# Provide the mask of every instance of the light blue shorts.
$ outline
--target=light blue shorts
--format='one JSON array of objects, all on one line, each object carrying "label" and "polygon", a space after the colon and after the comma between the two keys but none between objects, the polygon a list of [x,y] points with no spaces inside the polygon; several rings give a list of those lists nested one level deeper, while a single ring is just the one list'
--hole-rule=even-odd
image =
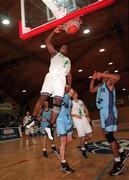
[{"label": "light blue shorts", "polygon": [[56,125],[57,129],[57,134],[60,136],[65,136],[71,133],[72,133],[73,129],[73,124],[71,118],[70,120],[68,116],[64,117],[66,118],[62,117],[59,117],[58,116]]},{"label": "light blue shorts", "polygon": [[105,129],[106,132],[113,132],[117,131],[117,118],[118,120],[117,114],[117,110],[114,106],[113,110],[111,110],[108,108],[102,108],[100,111],[100,116],[101,126],[104,130]]}]

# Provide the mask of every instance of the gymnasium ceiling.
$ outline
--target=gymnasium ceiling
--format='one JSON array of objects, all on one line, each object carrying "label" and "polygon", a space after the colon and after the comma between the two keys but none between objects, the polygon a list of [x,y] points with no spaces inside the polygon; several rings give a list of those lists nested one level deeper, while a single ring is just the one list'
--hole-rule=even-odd
[{"label": "gymnasium ceiling", "polygon": [[[118,0],[115,4],[111,6],[84,16],[82,17],[83,23],[79,31],[79,32],[73,35],[68,35],[64,32],[55,36],[54,39],[54,46],[64,43],[68,45],[70,60],[71,58],[72,65],[73,87],[78,91],[81,97],[85,100],[91,98],[92,100],[92,96],[89,96],[89,84],[90,80],[89,77],[93,74],[94,70],[102,72],[109,69],[112,73],[115,70],[119,70],[119,72],[121,79],[117,85],[118,96],[125,96],[125,97],[129,95],[129,80],[128,39],[128,0]],[[48,72],[50,54],[49,56],[47,49],[41,49],[39,45],[43,44],[45,39],[50,32],[50,31],[45,32],[39,35],[27,40],[22,40],[19,38],[18,27],[18,22],[20,18],[20,0],[0,0],[0,21],[3,14],[8,16],[10,19],[10,25],[6,26],[0,22],[0,89],[2,89],[9,95],[17,101],[21,105],[26,103],[34,97],[39,94],[45,74]],[[91,31],[89,34],[83,34],[83,30],[87,27],[89,27]],[[104,48],[106,52],[100,53],[99,51],[100,48]],[[114,63],[112,65],[108,65],[109,61]],[[28,91],[25,93],[21,92],[25,89]],[[82,72],[78,72],[79,68],[83,70]],[[121,89],[126,88],[126,91]]]}]

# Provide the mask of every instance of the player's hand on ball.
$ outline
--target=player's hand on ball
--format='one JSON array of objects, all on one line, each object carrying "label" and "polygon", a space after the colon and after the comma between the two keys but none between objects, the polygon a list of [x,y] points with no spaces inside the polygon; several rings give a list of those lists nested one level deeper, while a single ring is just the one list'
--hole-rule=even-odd
[{"label": "player's hand on ball", "polygon": [[57,33],[61,33],[61,30],[59,26],[56,28],[55,28],[54,32]]}]

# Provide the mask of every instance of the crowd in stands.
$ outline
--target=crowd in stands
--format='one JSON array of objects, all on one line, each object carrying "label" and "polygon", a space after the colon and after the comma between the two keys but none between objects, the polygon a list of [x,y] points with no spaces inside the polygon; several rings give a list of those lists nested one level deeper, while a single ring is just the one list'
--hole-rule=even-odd
[{"label": "crowd in stands", "polygon": [[20,124],[20,116],[15,114],[12,114],[0,113],[0,128],[13,127],[18,127]]}]

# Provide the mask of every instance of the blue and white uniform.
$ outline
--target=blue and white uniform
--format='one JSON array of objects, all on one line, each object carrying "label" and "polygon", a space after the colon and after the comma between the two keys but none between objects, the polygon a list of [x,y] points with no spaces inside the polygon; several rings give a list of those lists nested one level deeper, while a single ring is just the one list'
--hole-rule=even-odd
[{"label": "blue and white uniform", "polygon": [[[25,133],[26,135],[33,134],[34,134],[34,128],[33,127],[27,128],[25,126]],[[28,124],[27,123],[32,121],[32,117],[30,116],[25,116],[24,119],[24,125]]]},{"label": "blue and white uniform", "polygon": [[51,115],[51,110],[50,109],[47,111],[46,112],[43,108],[41,116],[41,122],[40,126],[44,129],[50,125]]},{"label": "blue and white uniform", "polygon": [[117,130],[117,121],[118,117],[117,110],[115,103],[116,99],[115,89],[114,87],[113,91],[110,91],[107,86],[106,83],[103,83],[98,89],[97,93],[96,102],[97,107],[100,111],[100,117],[101,123],[101,127],[105,129],[105,131],[110,132],[118,131]]},{"label": "blue and white uniform", "polygon": [[78,99],[79,100],[72,100],[73,105],[72,107],[71,114],[75,116],[72,116],[73,121],[76,129],[77,129],[78,137],[83,137],[87,135],[88,134],[92,133],[92,129],[90,125],[89,121],[85,113],[84,108],[85,105],[84,105],[83,101],[82,101]]},{"label": "blue and white uniform", "polygon": [[57,118],[56,124],[57,128],[57,134],[61,136],[64,136],[70,133],[72,133],[73,127],[73,123],[70,115],[72,103],[70,98],[68,94],[66,93],[63,98],[62,106],[59,114]]},{"label": "blue and white uniform", "polygon": [[66,77],[68,74],[71,68],[71,64],[69,58],[65,56],[59,52],[55,56],[51,58],[51,61],[49,71],[46,76],[40,93],[42,94],[40,95],[52,95],[52,97],[56,96],[63,97],[64,95],[65,88],[66,82]]}]

